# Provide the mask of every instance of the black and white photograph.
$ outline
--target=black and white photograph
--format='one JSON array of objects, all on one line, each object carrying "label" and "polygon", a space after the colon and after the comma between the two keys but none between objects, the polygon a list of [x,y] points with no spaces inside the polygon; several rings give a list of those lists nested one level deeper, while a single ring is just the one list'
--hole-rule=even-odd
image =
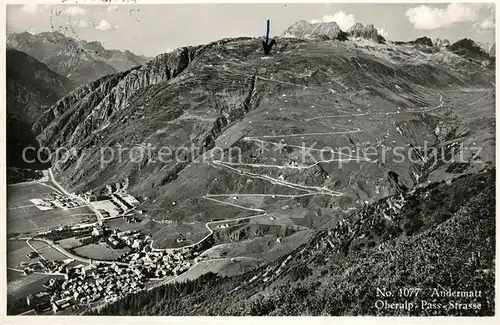
[{"label": "black and white photograph", "polygon": [[495,319],[496,237],[496,10],[494,2],[245,2],[151,3],[138,1],[64,1],[11,3],[4,5],[4,108],[2,114],[2,169],[4,222],[2,228],[3,324],[57,323],[62,319],[93,319],[104,324],[123,323],[112,316],[134,316],[135,322],[145,324],[145,316],[201,316],[241,316],[314,316],[332,324],[348,316],[423,318],[446,315],[440,320],[466,316],[481,322]]}]

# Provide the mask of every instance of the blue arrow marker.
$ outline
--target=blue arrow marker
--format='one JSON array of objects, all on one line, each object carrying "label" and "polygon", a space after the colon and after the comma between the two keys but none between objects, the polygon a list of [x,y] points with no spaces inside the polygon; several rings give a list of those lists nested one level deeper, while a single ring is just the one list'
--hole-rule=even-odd
[{"label": "blue arrow marker", "polygon": [[266,40],[266,44],[270,43],[269,42],[270,25],[270,20],[267,20],[267,25]]},{"label": "blue arrow marker", "polygon": [[264,50],[265,55],[268,55],[273,45],[276,45],[276,41],[274,39],[269,43],[270,24],[270,20],[267,20],[267,26],[266,37],[265,41],[262,41],[262,43]]}]

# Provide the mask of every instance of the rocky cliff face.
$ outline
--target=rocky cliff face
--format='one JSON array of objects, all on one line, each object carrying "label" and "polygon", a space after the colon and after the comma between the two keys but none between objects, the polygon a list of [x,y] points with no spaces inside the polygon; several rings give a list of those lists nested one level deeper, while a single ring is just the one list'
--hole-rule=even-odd
[{"label": "rocky cliff face", "polygon": [[143,64],[148,60],[148,58],[136,55],[128,51],[108,50],[103,47],[101,43],[97,42],[89,42],[72,38],[65,35],[59,32],[45,32],[33,35],[26,32],[24,33],[15,33],[7,35],[7,47],[22,51],[44,63],[52,70],[61,75],[71,79],[80,85],[94,80],[105,75],[112,74],[130,69]]},{"label": "rocky cliff face", "polygon": [[371,24],[364,26],[360,23],[356,23],[356,24],[349,28],[347,31],[348,36],[358,38],[362,38],[366,39],[371,40],[377,43],[381,43],[385,42],[385,39],[380,35],[378,33],[377,29]]},{"label": "rocky cliff face", "polygon": [[40,122],[35,125],[35,130],[43,130],[38,137],[40,142],[46,144],[74,146],[93,132],[109,122],[111,115],[119,114],[121,110],[129,104],[129,100],[141,89],[175,77],[184,70],[193,58],[195,48],[181,48],[173,52],[161,55],[143,66],[123,73],[105,77],[77,89],[58,102],[45,113]]},{"label": "rocky cliff face", "polygon": [[289,27],[285,30],[282,36],[285,37],[293,37],[307,39],[315,39],[319,38],[334,39],[342,41],[347,40],[347,34],[341,30],[336,22],[331,22],[309,23],[307,21],[301,20]]}]

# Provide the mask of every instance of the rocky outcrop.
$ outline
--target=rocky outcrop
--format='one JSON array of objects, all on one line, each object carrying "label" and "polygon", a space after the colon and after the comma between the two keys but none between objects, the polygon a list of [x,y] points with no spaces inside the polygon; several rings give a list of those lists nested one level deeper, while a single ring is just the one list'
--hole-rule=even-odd
[{"label": "rocky outcrop", "polygon": [[411,44],[422,45],[429,46],[433,46],[432,40],[429,38],[425,36],[424,37],[420,37],[410,42]]},{"label": "rocky outcrop", "polygon": [[480,64],[487,66],[493,63],[494,59],[477,44],[477,43],[470,39],[465,38],[458,41],[449,46],[448,50],[462,57]]},{"label": "rocky outcrop", "polygon": [[410,41],[396,41],[395,44],[398,45],[413,45],[422,46],[433,47],[434,45],[431,39],[425,36],[424,37],[420,37],[414,40]]},{"label": "rocky outcrop", "polygon": [[33,35],[29,33],[26,32],[22,33],[15,33],[7,35],[7,47],[19,50],[27,53],[42,62],[48,65],[50,69],[61,75],[74,80],[77,84],[82,85],[106,75],[112,74],[128,70],[134,67],[142,65],[150,59],[143,56],[139,56],[134,54],[129,51],[108,50],[104,48],[100,42],[89,42],[69,37],[59,32],[45,32]]},{"label": "rocky outcrop", "polygon": [[438,48],[447,48],[450,44],[449,40],[447,39],[442,40],[438,38],[437,38],[433,44]]},{"label": "rocky outcrop", "polygon": [[371,40],[377,43],[384,43],[385,39],[380,35],[378,33],[377,29],[371,24],[364,26],[360,23],[357,23],[351,27],[347,30],[347,33],[349,37],[360,38]]},{"label": "rocky outcrop", "polygon": [[336,22],[331,22],[309,23],[305,20],[301,20],[286,29],[282,36],[285,37],[291,37],[307,39],[333,39],[343,41],[347,40],[347,33],[341,30],[339,26]]}]

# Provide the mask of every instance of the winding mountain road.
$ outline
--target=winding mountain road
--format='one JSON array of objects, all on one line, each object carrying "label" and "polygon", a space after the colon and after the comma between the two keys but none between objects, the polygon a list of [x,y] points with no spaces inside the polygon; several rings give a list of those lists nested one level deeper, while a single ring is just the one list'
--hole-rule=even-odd
[{"label": "winding mountain road", "polygon": [[[246,210],[258,212],[260,214],[234,219],[227,219],[209,222],[205,224],[208,234],[197,243],[176,248],[154,248],[151,240],[151,248],[155,251],[172,251],[195,246],[201,243],[211,236],[213,232],[210,225],[218,223],[238,221],[261,217],[267,214],[264,209],[246,207],[238,204],[217,199],[221,197],[239,196],[252,197],[284,197],[293,198],[316,195],[343,196],[342,192],[332,190],[324,186],[311,186],[290,182],[263,174],[253,173],[236,167],[265,168],[290,169],[302,170],[311,168],[321,163],[356,161],[362,161],[372,163],[376,163],[376,161],[371,159],[358,157],[345,153],[334,151],[333,152],[347,157],[343,158],[320,160],[308,165],[286,165],[288,166],[277,165],[242,163],[224,162],[220,160],[213,160],[209,163],[216,168],[223,168],[239,174],[254,179],[258,179],[306,193],[286,195],[280,194],[245,193],[209,194],[204,195],[203,198],[224,205],[240,208]],[[365,132],[360,128],[352,128],[348,126],[330,123],[333,130],[344,127],[345,131],[314,133],[271,135],[265,135],[257,137],[246,137],[242,139],[245,141],[253,141],[283,147],[284,143],[271,142],[262,139],[318,136],[348,134],[354,133]],[[428,109],[416,110],[405,112],[396,111],[392,112],[379,112],[346,114],[342,115],[321,116],[304,120],[309,121],[318,119],[322,119],[387,114],[385,115],[427,113],[444,106],[443,95],[439,93],[439,105]],[[332,151],[331,149],[317,149],[310,147],[306,147],[286,144],[285,146],[294,147],[311,151],[319,152]],[[269,81],[278,82],[276,80],[258,77],[258,79]],[[286,84],[292,84],[287,82],[279,82]]]}]

